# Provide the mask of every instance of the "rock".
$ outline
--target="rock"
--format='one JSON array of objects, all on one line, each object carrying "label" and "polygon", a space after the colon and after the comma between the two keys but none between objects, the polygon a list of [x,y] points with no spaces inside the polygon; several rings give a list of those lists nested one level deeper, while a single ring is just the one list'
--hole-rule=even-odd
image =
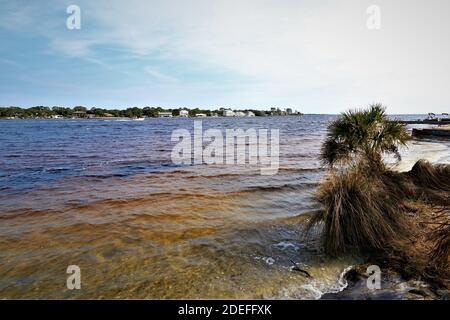
[{"label": "rock", "polygon": [[412,289],[408,291],[409,293],[422,296],[427,296],[428,294],[422,290],[420,289]]},{"label": "rock", "polygon": [[349,283],[354,283],[362,279],[363,277],[363,276],[359,271],[354,268],[353,268],[347,272],[344,277]]},{"label": "rock", "polygon": [[313,277],[305,270],[298,268],[300,267],[295,266],[290,270],[300,272],[304,274],[306,277],[311,278]]},{"label": "rock", "polygon": [[443,300],[450,300],[450,290],[437,290],[436,292],[439,298]]}]

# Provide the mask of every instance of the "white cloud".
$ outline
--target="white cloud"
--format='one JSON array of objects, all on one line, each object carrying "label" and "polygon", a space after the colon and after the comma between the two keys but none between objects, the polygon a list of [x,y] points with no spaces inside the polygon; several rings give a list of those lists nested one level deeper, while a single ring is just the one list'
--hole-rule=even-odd
[{"label": "white cloud", "polygon": [[59,51],[70,57],[83,57],[91,55],[93,50],[91,50],[94,45],[98,43],[98,41],[86,39],[65,39],[58,37],[56,37],[50,40],[50,49],[53,51]]},{"label": "white cloud", "polygon": [[[255,95],[255,103],[260,104],[281,102],[295,104],[309,103],[324,112],[379,101],[387,102],[400,112],[422,111],[425,104],[433,102],[435,108],[443,111],[449,98],[444,89],[450,81],[450,67],[447,57],[450,53],[449,39],[450,25],[445,15],[450,7],[448,1],[395,1],[379,0],[378,4],[382,11],[382,30],[373,32],[366,28],[366,9],[372,3],[368,1],[166,1],[112,1],[90,4],[98,23],[105,32],[97,34],[106,42],[115,42],[139,55],[157,55],[165,59],[180,59],[231,71],[252,80],[254,85],[249,88]],[[235,97],[229,96],[230,101],[235,101],[247,93],[236,91]]]},{"label": "white cloud", "polygon": [[1,8],[0,15],[0,28],[6,28],[4,29],[14,30],[27,28],[33,25],[33,20],[34,10],[33,6],[26,6],[20,7],[7,5],[9,4],[5,2]]},{"label": "white cloud", "polygon": [[[437,112],[448,111],[450,72],[450,36],[450,21],[447,17],[450,7],[450,2],[443,0],[426,1],[376,0],[382,14],[381,31],[371,31],[366,28],[367,8],[374,1],[358,0],[326,1],[268,0],[227,1],[215,0],[165,1],[111,0],[107,1],[78,1],[82,11],[82,29],[79,37],[73,37],[66,32],[51,32],[52,48],[69,55],[101,60],[95,53],[97,47],[104,45],[118,46],[135,59],[141,59],[148,65],[142,70],[160,82],[172,82],[180,96],[189,97],[189,93],[180,88],[180,84],[162,68],[148,64],[145,60],[150,57],[168,64],[174,63],[194,65],[206,70],[231,72],[236,75],[237,85],[224,88],[227,94],[216,94],[221,81],[204,86],[204,100],[194,100],[206,104],[260,105],[285,105],[298,106],[309,112],[337,112],[349,107],[361,106],[376,101],[381,101],[392,106],[391,112],[427,112],[431,109]],[[188,83],[184,90],[192,90],[196,83]]]},{"label": "white cloud", "polygon": [[145,72],[147,73],[154,78],[163,82],[176,82],[177,80],[176,78],[166,74],[162,72],[156,68],[151,66],[148,66],[144,68]]}]

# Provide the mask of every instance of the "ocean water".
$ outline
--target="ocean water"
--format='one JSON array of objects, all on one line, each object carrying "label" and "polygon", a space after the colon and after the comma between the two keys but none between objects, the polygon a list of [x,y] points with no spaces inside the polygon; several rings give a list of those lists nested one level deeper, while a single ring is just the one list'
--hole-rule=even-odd
[{"label": "ocean water", "polygon": [[[315,299],[326,293],[343,289],[341,274],[348,266],[358,262],[353,258],[330,259],[321,254],[315,241],[304,237],[304,215],[319,208],[312,195],[325,172],[318,158],[327,124],[334,116],[306,115],[301,117],[212,118],[202,119],[203,129],[280,129],[280,165],[277,175],[261,175],[259,170],[253,166],[208,165],[175,165],[171,160],[171,152],[176,142],[170,141],[173,130],[183,128],[193,132],[194,120],[181,118],[133,120],[0,120],[0,298],[92,298],[96,299],[109,298],[237,298],[241,299],[270,298]],[[422,157],[434,162],[450,162],[448,141],[414,140],[402,152],[404,160],[395,166],[399,170],[409,170],[415,161]],[[81,290],[67,290],[66,285],[68,265],[78,265],[81,270]],[[308,271],[312,279],[292,270],[294,263]],[[415,120],[421,116],[408,116]]]}]

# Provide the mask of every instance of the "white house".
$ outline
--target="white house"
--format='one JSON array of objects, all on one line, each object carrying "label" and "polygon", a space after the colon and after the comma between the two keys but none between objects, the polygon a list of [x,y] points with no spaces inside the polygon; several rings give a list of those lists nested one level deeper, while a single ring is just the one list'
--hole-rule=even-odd
[{"label": "white house", "polygon": [[189,117],[189,111],[185,110],[180,110],[179,115],[181,117]]},{"label": "white house", "polygon": [[237,111],[236,113],[235,111],[235,116],[238,117],[243,117],[247,115],[245,113],[241,111]]},{"label": "white house", "polygon": [[227,109],[223,110],[223,116],[226,117],[231,117],[235,116],[235,113],[230,109]]},{"label": "white house", "polygon": [[158,115],[158,117],[173,117],[172,112],[159,112]]}]

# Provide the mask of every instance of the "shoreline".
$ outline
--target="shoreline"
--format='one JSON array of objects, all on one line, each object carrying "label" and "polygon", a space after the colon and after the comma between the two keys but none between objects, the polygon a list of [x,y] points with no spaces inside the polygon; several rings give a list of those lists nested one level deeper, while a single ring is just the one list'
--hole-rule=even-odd
[{"label": "shoreline", "polygon": [[[440,279],[427,278],[416,272],[416,270],[407,270],[408,266],[394,263],[396,258],[391,257],[392,253],[382,254],[369,254],[364,259],[364,263],[353,266],[343,274],[342,278],[346,281],[346,285],[342,291],[334,293],[326,293],[321,296],[320,300],[352,300],[356,299],[395,300],[450,300],[450,279],[446,278]],[[450,209],[442,208],[416,201],[415,206],[408,214],[408,219],[411,224],[421,227],[420,234],[414,234],[413,239],[409,244],[409,249],[413,252],[418,252],[426,258],[427,250],[433,247],[432,242],[425,234],[433,232],[436,224],[440,221],[445,221],[445,214],[450,214]],[[366,272],[369,265],[380,265],[381,271],[381,289],[368,289],[367,282],[369,276]],[[436,221],[431,224],[430,221]],[[415,269],[414,265],[411,269]]]},{"label": "shoreline", "polygon": [[368,289],[367,284],[368,276],[365,272],[367,268],[370,264],[362,264],[354,266],[343,275],[346,285],[341,292],[326,293],[321,296],[319,300],[408,300],[426,300],[449,299],[449,292],[442,291],[441,294],[434,292],[432,286],[420,280],[407,280],[403,278],[397,273],[391,270],[382,275],[381,280],[381,289]]}]

